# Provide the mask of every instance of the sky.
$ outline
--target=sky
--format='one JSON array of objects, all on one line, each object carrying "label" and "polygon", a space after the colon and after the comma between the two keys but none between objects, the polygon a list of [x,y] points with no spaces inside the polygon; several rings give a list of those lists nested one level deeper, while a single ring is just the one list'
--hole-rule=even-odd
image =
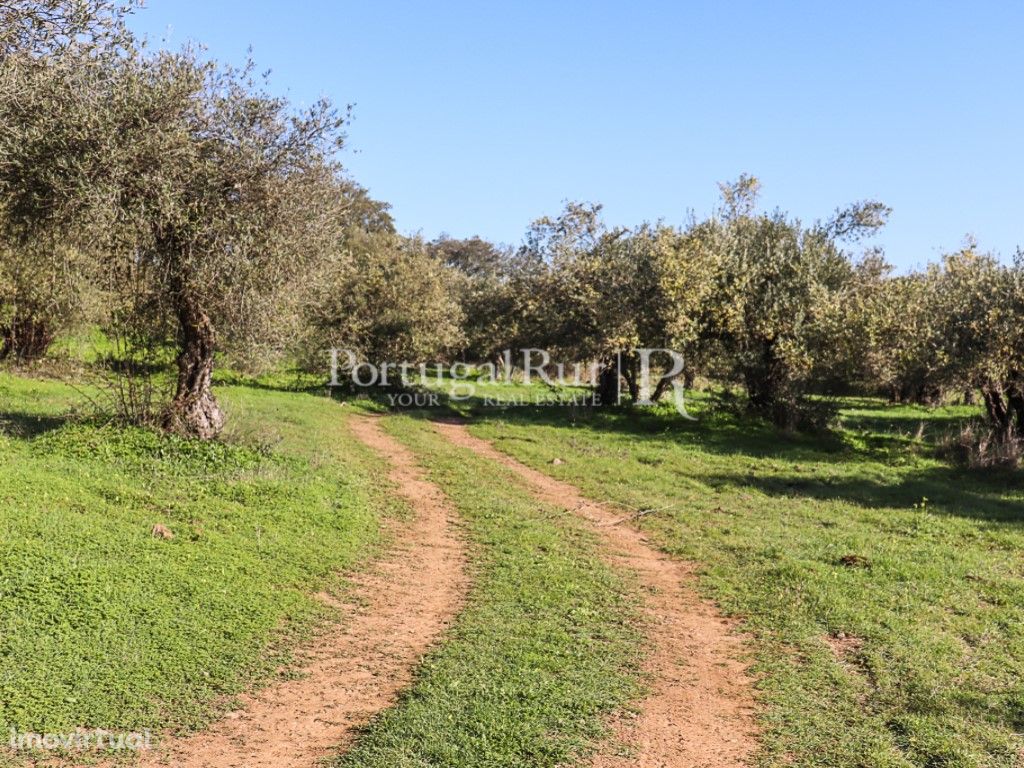
[{"label": "sky", "polygon": [[968,235],[1007,260],[1024,240],[1024,2],[644,2],[537,2],[341,0],[148,0],[131,25],[155,44],[204,43],[213,58],[241,64],[250,48],[259,70],[270,69],[270,87],[302,106],[322,96],[355,108],[342,163],[375,198],[390,202],[399,231],[433,237],[441,233],[518,244],[532,219],[558,213],[567,199],[602,203],[608,224],[627,226],[662,219],[675,225],[711,213],[718,199],[718,183],[750,172],[762,181],[764,208],[781,208],[810,223],[855,200],[878,199],[894,209],[888,227],[873,240],[901,270],[919,266],[959,247]]}]

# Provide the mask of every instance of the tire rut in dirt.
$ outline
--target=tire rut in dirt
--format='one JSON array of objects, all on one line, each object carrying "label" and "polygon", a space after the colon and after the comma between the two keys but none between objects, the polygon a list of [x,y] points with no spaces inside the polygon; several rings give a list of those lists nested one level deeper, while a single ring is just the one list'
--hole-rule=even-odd
[{"label": "tire rut in dirt", "polygon": [[[722,768],[747,765],[758,748],[753,680],[741,658],[746,650],[743,640],[735,631],[735,624],[721,615],[714,604],[696,593],[694,565],[667,556],[611,508],[585,498],[576,487],[546,475],[497,450],[490,442],[471,435],[463,424],[447,421],[435,423],[436,429],[453,442],[504,465],[520,477],[538,500],[570,511],[584,518],[605,542],[610,563],[635,573],[644,590],[645,634],[650,646],[644,667],[651,680],[649,694],[640,702],[637,716],[621,714],[613,719],[614,743],[591,759],[592,768],[665,768]],[[617,754],[622,743],[628,746],[628,754]]]},{"label": "tire rut in dirt", "polygon": [[411,452],[385,433],[374,417],[351,419],[353,435],[387,460],[396,492],[410,504],[416,514],[410,522],[394,525],[394,547],[365,572],[351,578],[356,588],[344,602],[321,596],[344,612],[343,622],[319,638],[313,646],[302,650],[303,676],[242,697],[242,706],[202,732],[166,742],[136,763],[141,768],[169,765],[190,768],[310,768],[349,745],[357,732],[376,714],[395,703],[399,693],[411,684],[416,666],[461,608],[468,587],[464,544],[456,532],[453,508],[439,489],[425,479]]}]

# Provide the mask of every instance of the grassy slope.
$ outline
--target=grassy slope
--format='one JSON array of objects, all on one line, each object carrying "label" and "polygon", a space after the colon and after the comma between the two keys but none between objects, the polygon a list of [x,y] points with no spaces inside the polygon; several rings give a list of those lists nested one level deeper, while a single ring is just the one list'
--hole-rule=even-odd
[{"label": "grassy slope", "polygon": [[[284,656],[273,651],[313,625],[308,620],[326,610],[306,595],[315,588],[337,586],[337,575],[374,546],[378,533],[379,495],[369,478],[379,473],[376,461],[351,446],[337,404],[306,395],[238,388],[220,389],[235,431],[275,447],[271,455],[240,445],[185,442],[134,429],[99,428],[64,422],[63,415],[76,397],[65,385],[0,375],[0,578],[0,729],[60,732],[79,726],[121,729],[200,726],[219,700],[272,673]],[[149,530],[158,522],[176,533],[172,541],[152,537]]]},{"label": "grassy slope", "polygon": [[[649,511],[638,520],[670,552],[703,563],[702,586],[730,612],[743,616],[756,637],[763,694],[766,765],[837,766],[1009,766],[1017,764],[1024,721],[1024,494],[1020,476],[982,476],[954,470],[927,456],[927,447],[910,437],[924,421],[926,436],[965,414],[962,410],[931,412],[865,402],[846,414],[846,428],[840,439],[795,439],[732,418],[708,416],[695,425],[665,413],[642,416],[606,415],[572,421],[555,409],[483,409],[475,432],[537,468],[577,484],[594,497]],[[825,638],[848,636],[846,657],[837,658]]]},{"label": "grassy slope", "polygon": [[637,636],[633,630],[634,603],[619,575],[614,574],[596,557],[593,540],[568,517],[533,501],[515,480],[493,464],[446,443],[424,424],[409,418],[391,417],[386,427],[428,461],[430,477],[446,491],[465,521],[467,533],[476,550],[475,585],[467,608],[452,628],[445,644],[429,656],[413,689],[397,707],[378,718],[354,750],[337,764],[346,768],[549,766],[562,764],[601,733],[601,718],[636,695]]}]

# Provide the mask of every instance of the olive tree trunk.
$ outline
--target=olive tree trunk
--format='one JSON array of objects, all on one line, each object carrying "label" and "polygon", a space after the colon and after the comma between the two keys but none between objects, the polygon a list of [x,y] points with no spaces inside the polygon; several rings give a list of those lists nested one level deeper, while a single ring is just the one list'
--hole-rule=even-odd
[{"label": "olive tree trunk", "polygon": [[659,402],[666,392],[671,389],[681,375],[684,383],[684,390],[689,391],[693,389],[696,375],[692,368],[686,368],[681,374],[677,374],[673,376],[662,376],[660,377],[650,398],[652,402]]},{"label": "olive tree trunk", "polygon": [[799,412],[803,394],[798,382],[784,361],[777,353],[775,340],[764,343],[758,360],[744,368],[743,375],[749,406],[752,410],[769,418],[779,428],[789,430],[797,428],[800,417]]},{"label": "olive tree trunk", "polygon": [[165,418],[165,427],[174,432],[203,439],[211,439],[219,434],[224,424],[224,415],[212,392],[212,375],[214,359],[215,335],[212,324],[206,313],[192,303],[184,302],[178,311],[180,339],[180,351],[177,359],[178,373],[176,391]]},{"label": "olive tree trunk", "polygon": [[1008,382],[998,383],[988,382],[982,388],[982,394],[989,420],[998,438],[1003,441],[1011,441],[1024,435],[1024,383],[1019,375],[1014,375]]},{"label": "olive tree trunk", "polygon": [[632,354],[620,354],[620,364],[622,376],[626,383],[631,403],[635,404],[639,399],[640,395],[639,380],[639,356]]}]

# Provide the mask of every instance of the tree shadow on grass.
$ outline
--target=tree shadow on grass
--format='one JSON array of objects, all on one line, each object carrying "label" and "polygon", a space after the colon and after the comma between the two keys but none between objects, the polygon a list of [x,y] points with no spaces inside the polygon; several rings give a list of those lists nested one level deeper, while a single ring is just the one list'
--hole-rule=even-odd
[{"label": "tree shadow on grass", "polygon": [[953,467],[930,467],[925,469],[908,471],[899,481],[887,483],[861,475],[845,478],[822,478],[796,474],[761,476],[750,473],[718,474],[701,478],[706,482],[717,487],[731,487],[737,489],[755,489],[773,497],[797,497],[822,501],[841,501],[868,508],[922,509],[929,513],[975,519],[1003,524],[1008,523],[1024,526],[1024,474],[1010,470],[970,470]]},{"label": "tree shadow on grass", "polygon": [[12,411],[0,411],[0,433],[17,439],[32,439],[48,432],[58,429],[67,423],[69,417],[63,416],[54,416]]},{"label": "tree shadow on grass", "polygon": [[584,427],[596,433],[641,439],[645,441],[689,445],[720,455],[739,455],[757,458],[783,457],[797,461],[848,461],[854,458],[840,435],[830,432],[808,434],[780,431],[765,421],[754,417],[720,410],[705,410],[699,413],[696,421],[690,420],[665,407],[649,408],[616,407],[593,408],[554,405],[540,406],[528,405],[495,407],[469,399],[458,409],[469,418],[478,421],[497,421],[523,427]]},{"label": "tree shadow on grass", "polygon": [[842,418],[843,424],[847,429],[864,430],[879,433],[903,433],[914,432],[923,426],[929,433],[939,433],[962,425],[971,420],[971,417],[957,414],[935,414],[925,411],[914,413],[887,414],[883,408],[876,414],[844,414]]},{"label": "tree shadow on grass", "polygon": [[[470,421],[506,424],[523,428],[584,428],[593,433],[638,440],[648,444],[670,443],[721,456],[836,465],[885,464],[910,455],[934,455],[938,438],[974,418],[970,415],[886,405],[876,400],[852,397],[840,402],[841,407],[872,410],[876,413],[843,413],[841,428],[813,433],[782,432],[766,421],[730,408],[717,407],[710,399],[698,404],[697,421],[686,419],[670,407],[644,408],[618,407],[597,408],[567,405],[519,405],[497,406],[484,397],[476,396],[453,402],[442,397],[436,407],[395,409],[412,417],[436,420],[455,416]],[[998,470],[973,470],[947,465],[916,470],[909,467],[901,470],[902,480],[891,485],[860,475],[851,479],[815,478],[795,473],[788,476],[743,474],[700,477],[711,485],[732,485],[759,488],[770,495],[804,495],[822,500],[839,498],[868,507],[910,508],[927,497],[948,513],[997,521],[1024,521],[1024,503],[1001,498],[1007,491],[1024,493],[1024,474]],[[543,436],[518,436],[513,439],[544,440]],[[925,438],[907,436],[923,430]]]},{"label": "tree shadow on grass", "polygon": [[336,391],[327,386],[326,382],[293,371],[276,378],[263,378],[231,371],[218,370],[214,372],[213,380],[214,392],[219,387],[241,387],[258,390],[275,392],[309,394],[333,397],[342,395],[341,390]]},{"label": "tree shadow on grass", "polygon": [[885,406],[879,406],[876,413],[867,414],[861,413],[842,414],[842,429],[867,435],[870,444],[882,446],[887,440],[905,443],[911,440],[910,436],[914,434],[913,440],[918,440],[927,445],[936,446],[945,435],[954,434],[968,424],[978,418],[979,414],[966,415],[962,414],[934,413],[923,410],[907,414],[904,407],[899,410],[903,412],[887,413]]}]

